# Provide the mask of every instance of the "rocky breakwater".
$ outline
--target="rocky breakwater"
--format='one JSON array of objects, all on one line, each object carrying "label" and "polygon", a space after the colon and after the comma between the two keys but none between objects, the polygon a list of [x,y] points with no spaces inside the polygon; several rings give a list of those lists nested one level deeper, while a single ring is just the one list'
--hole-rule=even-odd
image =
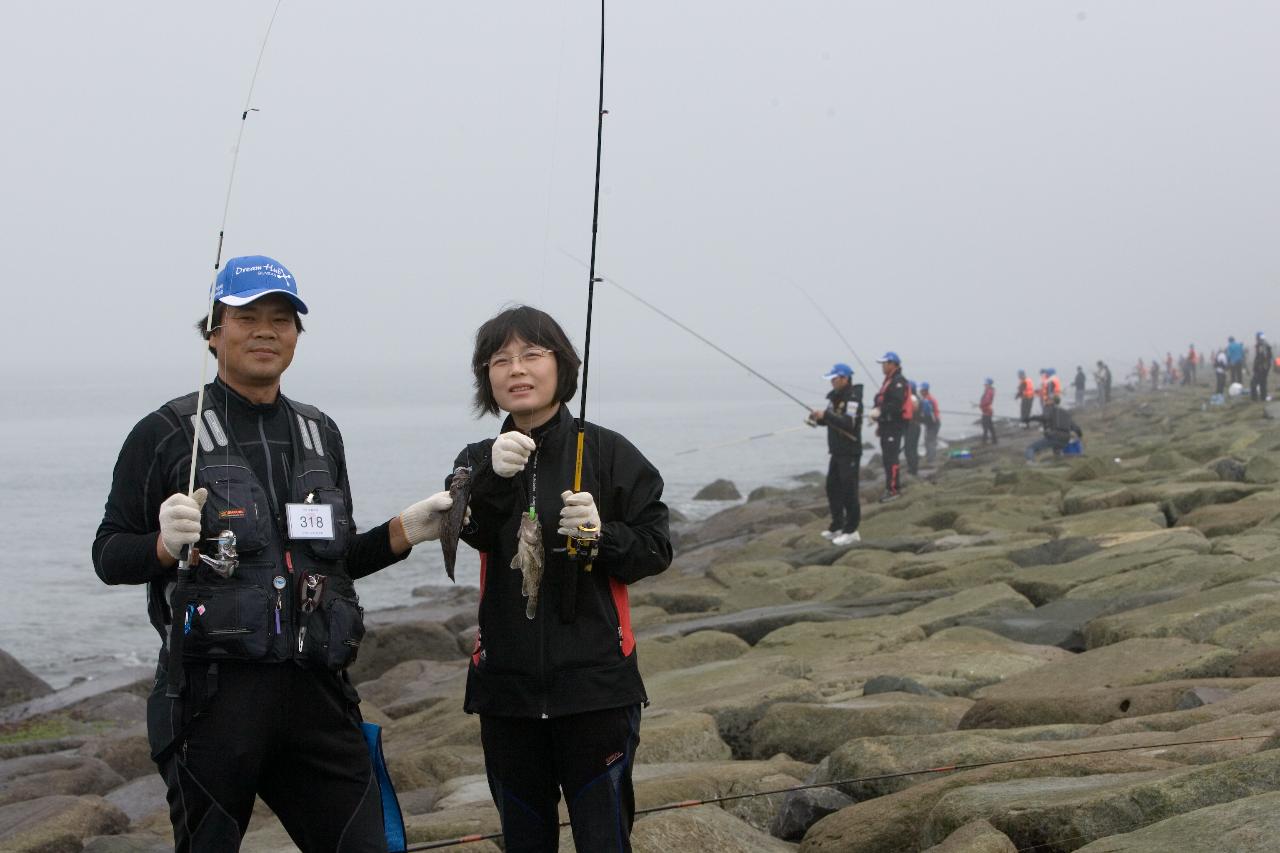
[{"label": "rocky breakwater", "polygon": [[[1202,393],[1175,391],[1121,397],[1109,410],[1081,413],[1090,455],[1027,467],[1020,452],[1033,435],[1014,429],[1000,443],[910,482],[901,501],[879,506],[868,483],[861,546],[837,549],[821,537],[826,509],[820,484],[804,478],[792,490],[761,490],[698,524],[681,524],[678,556],[670,572],[632,586],[633,619],[652,705],[644,714],[635,780],[639,808],[817,784],[823,786],[641,816],[632,835],[636,851],[913,851],[1271,849],[1280,826],[1280,754],[1274,734],[1280,719],[1280,428],[1248,404],[1201,410]],[[141,684],[43,707],[59,693],[34,699],[0,734],[0,849],[147,851],[167,848],[165,799],[141,740]],[[412,843],[493,831],[499,826],[485,781],[476,719],[461,712],[466,657],[474,636],[475,592],[371,616],[372,632],[355,670],[366,717],[382,724]],[[256,851],[294,850],[277,821],[260,806],[244,848]],[[498,850],[485,841],[453,850]]]}]

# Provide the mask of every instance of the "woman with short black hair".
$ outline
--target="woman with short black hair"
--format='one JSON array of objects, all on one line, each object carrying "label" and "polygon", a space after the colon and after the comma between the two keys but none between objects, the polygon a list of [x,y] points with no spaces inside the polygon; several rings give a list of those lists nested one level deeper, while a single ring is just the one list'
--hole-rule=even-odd
[{"label": "woman with short black hair", "polygon": [[[576,393],[580,359],[560,325],[544,312],[526,305],[501,311],[478,329],[472,363],[477,414],[506,412],[500,436],[466,446],[454,465],[471,467],[471,519],[461,538],[481,553],[479,629],[469,668],[465,709],[480,716],[487,776],[502,822],[506,851],[555,851],[558,845],[558,800],[564,791],[577,850],[629,851],[634,805],[631,777],[642,706],[648,702],[638,668],[626,585],[667,569],[672,555],[661,474],[621,435],[590,423],[586,424],[581,491],[573,492],[577,428],[566,404]],[[591,562],[571,558],[563,547],[571,534],[593,543]]]}]

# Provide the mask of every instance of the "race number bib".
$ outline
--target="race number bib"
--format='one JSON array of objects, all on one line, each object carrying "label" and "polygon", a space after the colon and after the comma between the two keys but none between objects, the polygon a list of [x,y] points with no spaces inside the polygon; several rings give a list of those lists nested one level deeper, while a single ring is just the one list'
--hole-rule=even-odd
[{"label": "race number bib", "polygon": [[330,540],[334,539],[333,508],[329,504],[287,503],[286,508],[288,523],[288,534],[290,539],[300,540]]}]

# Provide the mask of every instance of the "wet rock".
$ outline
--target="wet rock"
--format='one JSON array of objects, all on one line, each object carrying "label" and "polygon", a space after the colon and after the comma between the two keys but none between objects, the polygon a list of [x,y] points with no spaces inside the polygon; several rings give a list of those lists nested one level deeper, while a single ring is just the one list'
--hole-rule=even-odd
[{"label": "wet rock", "polygon": [[97,796],[51,795],[0,806],[0,849],[13,853],[71,853],[82,849],[82,840],[91,836],[121,833],[128,825],[128,818],[118,809]]},{"label": "wet rock", "polygon": [[1188,811],[1129,832],[1105,837],[1079,848],[1079,853],[1167,853],[1174,850],[1218,850],[1236,853],[1268,853],[1276,849],[1276,839],[1280,832],[1280,793],[1269,792]]},{"label": "wet rock", "polygon": [[865,682],[862,693],[867,696],[882,693],[903,693],[928,696],[942,696],[939,692],[926,687],[912,679],[898,676],[883,675],[872,677]]},{"label": "wet rock", "polygon": [[137,733],[131,735],[90,740],[78,749],[77,754],[101,760],[124,779],[129,780],[156,774],[156,766],[151,757],[151,749],[143,726],[139,723]]},{"label": "wet rock", "polygon": [[664,589],[643,588],[637,589],[633,587],[630,598],[634,605],[655,605],[670,614],[704,613],[718,609],[724,599],[719,596],[703,593],[688,593]]},{"label": "wet rock", "polygon": [[53,693],[52,689],[48,684],[25,668],[15,658],[0,649],[0,707]]},{"label": "wet rock", "polygon": [[1100,546],[1091,540],[1077,537],[1068,537],[1051,541],[1038,546],[1009,552],[1008,559],[1023,568],[1038,566],[1053,565],[1071,562],[1101,550]]},{"label": "wet rock", "polygon": [[889,693],[825,704],[777,703],[769,707],[750,732],[751,754],[758,758],[784,753],[799,759],[817,762],[852,738],[892,734],[920,734],[954,730],[972,702],[966,699],[950,697],[939,698],[906,694]]},{"label": "wet rock", "polygon": [[757,488],[748,493],[747,500],[749,502],[785,495],[787,490],[772,486],[765,485]]},{"label": "wet rock", "polygon": [[924,853],[1018,853],[1018,849],[1008,837],[983,819],[966,824],[949,835],[942,843],[928,848]]},{"label": "wet rock", "polygon": [[920,606],[906,613],[902,618],[904,622],[917,624],[928,634],[953,626],[964,620],[991,613],[1030,610],[1034,610],[1034,604],[1004,583],[994,583],[962,591]]},{"label": "wet rock", "polygon": [[1252,495],[1235,503],[1204,506],[1179,517],[1177,524],[1196,528],[1209,537],[1234,535],[1258,526],[1273,522],[1280,517],[1280,494],[1270,491]]},{"label": "wet rock", "polygon": [[1083,634],[1084,625],[1108,610],[1111,605],[1107,602],[1081,599],[1060,599],[1028,611],[1019,611],[986,615],[965,619],[962,624],[992,632],[1021,643],[1056,647],[1075,652],[1084,651],[1086,647]]},{"label": "wet rock", "polygon": [[725,479],[718,479],[699,490],[694,496],[693,500],[712,501],[735,501],[741,499],[741,495],[736,486],[732,481]]},{"label": "wet rock", "polygon": [[1207,467],[1221,480],[1231,482],[1244,482],[1246,478],[1246,467],[1244,463],[1229,457],[1213,460]]},{"label": "wet rock", "polygon": [[[778,634],[792,627],[829,622],[843,624],[852,622],[869,623],[872,617],[905,612],[921,602],[934,598],[937,594],[917,593],[913,595],[868,600],[864,603],[842,606],[820,602],[808,603],[798,602],[766,607],[753,608],[734,613],[703,617],[654,626],[638,633],[642,638],[689,634],[706,629],[734,634],[753,646],[776,633],[779,640],[791,634]],[[862,628],[852,628],[857,634]]]},{"label": "wet rock", "polygon": [[460,649],[455,632],[440,622],[403,622],[370,629],[361,644],[358,658],[348,671],[352,681],[358,685],[365,681],[377,678],[399,663],[414,660],[463,661],[468,650]]},{"label": "wet rock", "polygon": [[790,792],[785,795],[782,805],[769,830],[774,837],[789,841],[799,841],[811,826],[820,819],[853,803],[852,799],[831,787],[823,787]]}]

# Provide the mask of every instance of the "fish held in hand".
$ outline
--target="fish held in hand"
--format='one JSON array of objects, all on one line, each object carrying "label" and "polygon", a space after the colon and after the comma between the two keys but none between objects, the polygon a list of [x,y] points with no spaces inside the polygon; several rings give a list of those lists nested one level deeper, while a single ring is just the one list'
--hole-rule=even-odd
[{"label": "fish held in hand", "polygon": [[511,562],[511,568],[522,572],[522,595],[527,599],[526,608],[526,617],[531,620],[535,618],[544,564],[544,552],[541,527],[536,516],[532,511],[522,513],[518,531],[517,551]]},{"label": "fish held in hand", "polygon": [[465,525],[471,485],[471,469],[467,467],[456,467],[448,491],[453,503],[444,518],[439,538],[447,575],[451,581],[455,579],[455,568],[458,543],[462,529]]}]

